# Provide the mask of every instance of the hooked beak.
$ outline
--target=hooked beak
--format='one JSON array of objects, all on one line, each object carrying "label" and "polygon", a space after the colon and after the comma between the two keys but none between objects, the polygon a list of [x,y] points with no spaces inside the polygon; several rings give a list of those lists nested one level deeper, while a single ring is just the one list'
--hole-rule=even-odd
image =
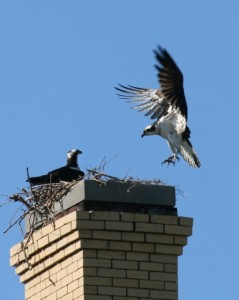
[{"label": "hooked beak", "polygon": [[77,156],[78,155],[83,153],[81,150],[77,149],[76,152]]},{"label": "hooked beak", "polygon": [[142,139],[145,135],[144,131],[141,136]]}]

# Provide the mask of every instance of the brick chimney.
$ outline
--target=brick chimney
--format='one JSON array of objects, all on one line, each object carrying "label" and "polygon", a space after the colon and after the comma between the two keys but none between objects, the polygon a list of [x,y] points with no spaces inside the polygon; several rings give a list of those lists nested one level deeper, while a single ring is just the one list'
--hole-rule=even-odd
[{"label": "brick chimney", "polygon": [[[187,243],[187,237],[192,234],[192,218],[178,217],[175,205],[175,187],[153,185],[135,184],[110,182],[101,186],[97,182],[87,180],[78,183],[73,188],[56,206],[56,214],[61,217],[54,222],[35,231],[23,252],[22,242],[12,247],[10,262],[16,269],[16,274],[20,276],[20,281],[25,284],[25,300],[117,300],[178,299],[178,257],[183,253],[183,248]],[[26,224],[27,232],[30,224]]]}]

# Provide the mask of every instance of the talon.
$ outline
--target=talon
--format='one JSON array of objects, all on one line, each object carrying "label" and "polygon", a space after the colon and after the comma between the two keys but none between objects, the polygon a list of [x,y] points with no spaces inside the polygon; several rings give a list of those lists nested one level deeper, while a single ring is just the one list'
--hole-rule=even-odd
[{"label": "talon", "polygon": [[172,164],[174,167],[175,163],[172,159],[167,159],[163,161],[162,164],[163,166],[166,162],[169,166],[169,164]]},{"label": "talon", "polygon": [[177,156],[172,156],[162,162],[162,164],[163,166],[166,162],[168,165],[171,164],[174,166],[175,164],[175,160],[179,161],[181,159]]}]

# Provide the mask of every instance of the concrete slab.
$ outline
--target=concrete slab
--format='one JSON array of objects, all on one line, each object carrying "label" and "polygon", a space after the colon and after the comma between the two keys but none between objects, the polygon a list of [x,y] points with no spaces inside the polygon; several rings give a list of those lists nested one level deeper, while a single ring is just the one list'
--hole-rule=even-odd
[{"label": "concrete slab", "polygon": [[66,196],[62,198],[61,204],[56,203],[56,209],[61,209],[65,210],[77,204],[82,201],[106,202],[115,203],[142,204],[149,205],[164,206],[168,206],[175,207],[175,187],[171,186],[159,185],[139,184],[115,182],[107,182],[106,185],[101,185],[97,182],[92,180],[84,180],[76,184],[72,189]]},{"label": "concrete slab", "polygon": [[[110,181],[105,184],[101,184],[93,180],[82,180],[74,186],[68,194],[55,204],[55,215],[59,214],[72,208],[77,206],[79,210],[105,210],[124,211],[147,212],[167,214],[175,214],[176,209],[172,209],[175,207],[175,187],[171,186],[134,183],[126,183]],[[29,232],[29,217],[26,220],[26,232]],[[37,223],[41,224],[42,220],[38,217]]]}]

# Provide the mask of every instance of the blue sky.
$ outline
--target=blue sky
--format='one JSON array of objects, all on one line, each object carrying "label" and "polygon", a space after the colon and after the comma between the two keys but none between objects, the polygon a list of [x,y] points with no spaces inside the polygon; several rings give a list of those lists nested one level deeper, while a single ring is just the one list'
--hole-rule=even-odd
[{"label": "blue sky", "polygon": [[[1,148],[0,194],[9,195],[26,186],[26,166],[32,176],[40,175],[65,164],[66,151],[77,147],[84,152],[79,161],[81,169],[98,166],[103,157],[109,159],[116,156],[105,170],[115,176],[123,177],[130,170],[129,175],[147,179],[158,178],[170,185],[175,185],[185,192],[185,196],[177,196],[178,215],[194,218],[193,234],[184,250],[184,255],[179,258],[179,299],[189,300],[234,299],[238,293],[239,244],[238,233],[239,226],[238,209],[238,165],[239,139],[237,131],[239,103],[238,99],[239,1],[183,1],[136,0],[107,1],[103,0],[73,1],[12,1],[0,2],[0,50]],[[150,119],[135,111],[129,109],[129,105],[118,98],[112,86],[118,83],[147,87],[158,87],[156,72],[153,66],[155,62],[152,50],[159,44],[166,48],[174,58],[184,75],[184,83],[189,111],[189,126],[192,132],[191,140],[203,165],[199,170],[195,170],[182,160],[174,167],[161,166],[161,162],[171,154],[165,141],[158,137],[146,137],[142,140],[140,135],[145,126],[150,124]],[[6,235],[2,234],[18,205],[13,203],[0,209],[0,243],[1,247],[0,264],[1,296],[6,300],[24,299],[24,289],[14,271],[9,265],[9,248],[22,239],[20,232],[17,227]],[[1,202],[7,198],[2,196]]]}]

